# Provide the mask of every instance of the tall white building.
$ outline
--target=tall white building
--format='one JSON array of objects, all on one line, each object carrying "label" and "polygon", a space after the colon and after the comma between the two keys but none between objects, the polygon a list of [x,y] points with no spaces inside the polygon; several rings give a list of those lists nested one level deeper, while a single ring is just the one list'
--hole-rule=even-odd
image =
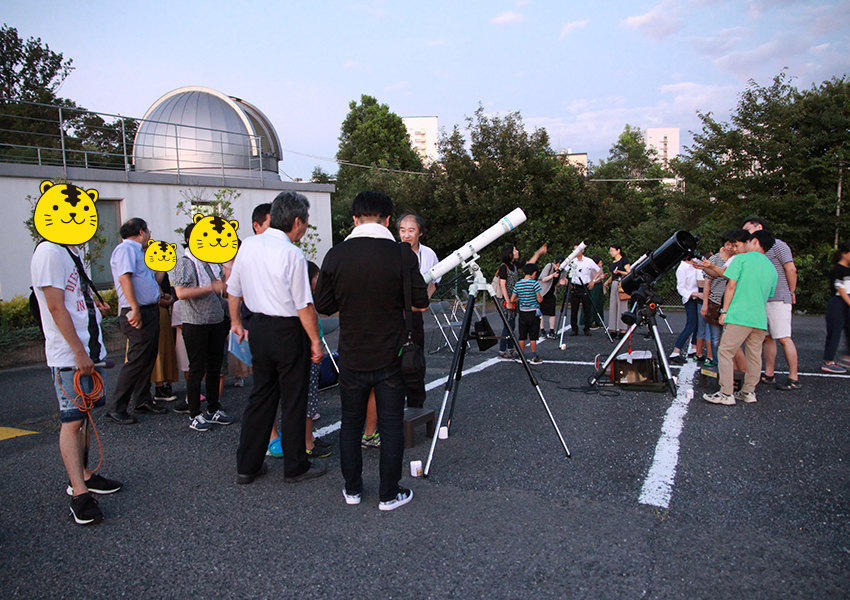
[{"label": "tall white building", "polygon": [[426,166],[438,160],[437,142],[439,134],[438,127],[438,117],[434,116],[427,116],[423,117],[403,117],[402,120],[407,129],[412,146]]},{"label": "tall white building", "polygon": [[657,160],[665,169],[669,168],[669,161],[678,156],[680,148],[680,139],[679,128],[647,128],[645,137],[647,146],[655,148],[657,152]]}]

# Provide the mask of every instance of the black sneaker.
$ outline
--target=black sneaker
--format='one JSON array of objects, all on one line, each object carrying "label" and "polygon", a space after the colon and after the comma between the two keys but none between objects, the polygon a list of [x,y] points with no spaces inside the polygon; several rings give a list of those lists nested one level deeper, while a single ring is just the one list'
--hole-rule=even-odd
[{"label": "black sneaker", "polygon": [[326,441],[319,437],[315,437],[314,440],[314,445],[319,447],[322,448],[332,448],[333,444]]},{"label": "black sneaker", "polygon": [[183,413],[188,414],[190,411],[188,403],[184,400],[178,402],[172,407],[172,411],[176,413]]},{"label": "black sneaker", "polygon": [[94,523],[99,523],[104,519],[101,510],[97,507],[97,502],[90,493],[85,493],[72,498],[70,508],[71,514],[75,522],[80,525],[86,525]]},{"label": "black sneaker", "polygon": [[176,400],[177,397],[171,391],[170,387],[165,386],[155,387],[154,400],[169,402]]},{"label": "black sneaker", "polygon": [[[115,493],[121,490],[123,485],[122,483],[114,480],[110,480],[97,474],[93,474],[89,480],[85,482],[89,492],[93,494],[104,495]],[[69,484],[66,489],[66,493],[70,496],[74,495],[72,486]]]},{"label": "black sneaker", "polygon": [[329,457],[332,453],[332,448],[322,447],[315,445],[313,449],[307,450],[307,454],[310,459],[325,458]]}]

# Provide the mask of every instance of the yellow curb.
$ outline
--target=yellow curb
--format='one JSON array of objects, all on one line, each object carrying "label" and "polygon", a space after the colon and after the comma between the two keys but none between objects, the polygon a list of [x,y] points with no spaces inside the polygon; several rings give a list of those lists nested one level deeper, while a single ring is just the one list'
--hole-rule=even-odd
[{"label": "yellow curb", "polygon": [[19,429],[7,427],[0,427],[0,441],[26,435],[37,434],[38,432]]}]

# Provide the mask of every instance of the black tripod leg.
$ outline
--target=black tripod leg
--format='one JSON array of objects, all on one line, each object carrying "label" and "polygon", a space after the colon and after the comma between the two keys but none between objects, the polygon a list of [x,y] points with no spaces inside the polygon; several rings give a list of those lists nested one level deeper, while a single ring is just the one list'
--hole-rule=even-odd
[{"label": "black tripod leg", "polygon": [[[596,316],[598,317],[603,326],[603,328],[610,342],[613,343],[614,341],[610,334],[609,330],[604,321],[603,315],[600,312],[598,308],[593,301],[590,291],[584,283],[580,284],[583,286]],[[592,317],[590,320],[592,321]]]},{"label": "black tripod leg", "polygon": [[610,364],[614,359],[622,347],[628,340],[638,325],[637,321],[635,324],[631,325],[629,331],[623,337],[616,346],[605,361],[596,372],[588,381],[591,386],[595,386],[598,382],[600,378],[605,372]]},{"label": "black tripod leg", "polygon": [[[518,354],[523,365],[528,375],[532,385],[536,390],[553,425],[565,451],[568,458],[572,457],[565,442],[562,434],[541,390],[536,378],[526,359],[523,351],[519,351]],[[515,347],[519,350],[520,346],[514,333],[508,325],[507,319],[501,307],[497,304],[497,309],[509,333],[510,338],[513,342]]]},{"label": "black tripod leg", "polygon": [[[435,435],[432,438],[431,444],[425,467],[423,471],[423,476],[428,477],[438,437],[438,433],[444,416],[448,400],[453,388],[459,385],[462,374],[461,367],[466,348],[466,341],[469,336],[475,299],[474,295],[470,294],[463,323],[461,340],[465,343],[459,343],[455,351],[451,369],[448,375],[442,403],[438,418],[437,418]],[[452,402],[452,413],[454,409],[454,399]]]}]

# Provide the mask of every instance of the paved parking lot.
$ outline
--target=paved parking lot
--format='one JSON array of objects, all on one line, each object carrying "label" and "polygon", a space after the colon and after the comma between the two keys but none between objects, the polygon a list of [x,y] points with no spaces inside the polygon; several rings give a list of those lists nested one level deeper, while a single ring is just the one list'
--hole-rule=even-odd
[{"label": "paved parking lot", "polygon": [[[104,448],[103,474],[125,481],[124,491],[100,501],[106,520],[95,528],[79,528],[69,521],[64,471],[58,452],[58,423],[49,375],[43,366],[0,372],[0,425],[38,433],[0,441],[3,501],[0,505],[0,596],[7,598],[185,598],[840,598],[850,596],[850,416],[850,378],[818,373],[824,333],[821,317],[795,317],[795,337],[799,348],[802,391],[782,392],[759,386],[757,404],[724,407],[686,398],[693,367],[682,367],[680,394],[585,389],[595,355],[613,349],[602,331],[567,339],[566,351],[550,340],[539,344],[544,364],[534,367],[540,386],[573,456],[567,459],[541,401],[520,364],[495,360],[496,351],[469,350],[449,439],[438,441],[429,478],[402,480],[416,492],[412,503],[388,514],[377,511],[377,450],[364,451],[366,491],[359,507],[344,504],[337,454],[328,459],[329,475],[297,485],[284,484],[281,464],[269,458],[270,474],[249,486],[235,486],[235,449],[249,388],[226,388],[223,403],[238,423],[203,435],[189,429],[187,415],[151,416],[128,428],[96,420]],[[439,410],[452,355],[445,349],[429,356],[428,407]],[[339,416],[337,390],[322,392],[318,426],[335,442]],[[426,460],[430,443],[422,429],[404,460]],[[662,326],[663,340],[670,350],[675,337]],[[684,315],[670,315],[675,333]],[[112,371],[105,387],[112,391],[117,373]],[[635,347],[650,347],[641,337]]]}]

